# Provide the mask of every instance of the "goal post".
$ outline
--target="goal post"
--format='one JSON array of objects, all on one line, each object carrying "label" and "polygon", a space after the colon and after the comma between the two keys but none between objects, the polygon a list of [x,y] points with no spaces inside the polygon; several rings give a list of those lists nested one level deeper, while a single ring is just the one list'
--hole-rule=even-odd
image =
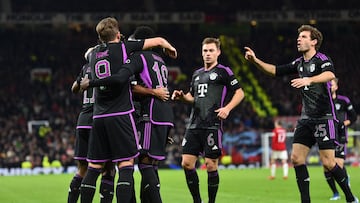
[{"label": "goal post", "polygon": [[[261,145],[263,150],[262,157],[262,166],[267,168],[270,166],[270,162],[271,144],[271,139],[273,135],[273,133],[271,132],[266,132],[261,134]],[[293,133],[291,132],[287,132],[286,135],[286,145],[289,156],[290,154],[291,146],[293,135]]]},{"label": "goal post", "polygon": [[31,120],[27,122],[28,133],[33,133],[34,131],[34,133],[40,129],[40,128],[44,127],[49,128],[50,126],[50,122],[47,120]]}]

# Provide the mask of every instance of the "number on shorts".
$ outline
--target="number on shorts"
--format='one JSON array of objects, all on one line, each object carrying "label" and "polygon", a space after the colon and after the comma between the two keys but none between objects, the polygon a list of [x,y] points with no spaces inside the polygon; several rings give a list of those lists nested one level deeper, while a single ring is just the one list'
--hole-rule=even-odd
[{"label": "number on shorts", "polygon": [[215,143],[214,136],[213,138],[214,134],[212,133],[210,133],[207,138],[208,147],[209,146],[213,146]]},{"label": "number on shorts", "polygon": [[326,124],[320,124],[315,126],[316,128],[316,130],[314,134],[315,137],[323,137],[327,135]]}]

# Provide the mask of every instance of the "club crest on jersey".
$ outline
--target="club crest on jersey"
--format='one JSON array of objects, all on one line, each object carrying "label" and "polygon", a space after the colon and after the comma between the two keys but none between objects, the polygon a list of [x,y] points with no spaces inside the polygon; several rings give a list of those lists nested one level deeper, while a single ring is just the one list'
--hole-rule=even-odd
[{"label": "club crest on jersey", "polygon": [[310,67],[310,72],[314,72],[315,70],[315,64],[311,64]]},{"label": "club crest on jersey", "polygon": [[303,72],[303,68],[302,65],[299,69],[300,72]]},{"label": "club crest on jersey", "polygon": [[341,106],[341,104],[335,104],[336,111],[337,110],[339,110]]},{"label": "club crest on jersey", "polygon": [[218,74],[216,73],[211,73],[210,76],[210,80],[215,80],[217,78]]},{"label": "club crest on jersey", "polygon": [[200,79],[198,75],[194,80],[194,81],[198,81]]}]

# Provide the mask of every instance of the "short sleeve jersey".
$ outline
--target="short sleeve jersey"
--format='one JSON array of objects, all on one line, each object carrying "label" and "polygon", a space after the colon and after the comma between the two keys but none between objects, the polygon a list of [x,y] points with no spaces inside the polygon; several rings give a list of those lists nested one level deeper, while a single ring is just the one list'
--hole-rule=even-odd
[{"label": "short sleeve jersey", "polygon": [[272,132],[273,132],[272,143],[271,147],[273,151],[274,150],[281,151],[286,150],[286,131],[285,129],[281,127],[276,127],[278,128],[274,128]]},{"label": "short sleeve jersey", "polygon": [[[162,57],[157,53],[153,51],[142,51],[134,53],[130,58],[131,63],[125,65],[126,68],[129,64],[135,70],[136,74],[136,81],[140,82],[142,86],[153,89],[163,87],[168,87],[168,70],[166,65]],[[138,97],[138,101],[140,102],[140,112],[141,116],[145,117],[149,117],[151,122],[158,125],[168,125],[173,126],[174,116],[172,108],[168,101],[162,101],[155,97]],[[137,67],[141,67],[141,69],[137,71]]]},{"label": "short sleeve jersey", "polygon": [[224,102],[228,92],[234,92],[241,87],[238,81],[235,77],[231,69],[220,64],[218,64],[213,68],[206,71],[204,67],[197,70],[193,73],[190,89],[190,94],[194,97],[194,101],[191,112],[190,118],[189,129],[198,128],[211,129],[221,127],[222,122],[217,116],[216,109],[220,108],[225,106]]},{"label": "short sleeve jersey", "polygon": [[356,119],[356,112],[351,103],[349,98],[345,96],[340,95],[336,95],[338,96],[334,99],[334,103],[336,111],[336,117],[339,121],[341,123],[344,121],[349,119],[351,122],[352,124]]},{"label": "short sleeve jersey", "polygon": [[[334,110],[334,106],[331,97],[331,93],[330,88],[331,86],[330,81],[325,83],[316,83],[306,86],[301,89],[302,99],[302,108],[301,119],[333,119],[335,115]],[[329,57],[319,52],[317,52],[311,59],[307,61],[302,57],[297,59],[291,63],[285,65],[277,66],[276,69],[276,76],[279,76],[291,74],[298,73],[300,78],[316,76],[326,71],[334,72],[334,68],[333,63]]]},{"label": "short sleeve jersey", "polygon": [[[127,59],[130,53],[141,50],[144,44],[144,40],[138,40],[136,41],[128,41],[117,43],[104,43],[98,46],[91,52],[90,59],[91,72],[94,79],[100,79],[108,77],[117,72],[122,68],[122,66]],[[133,112],[134,108],[132,102],[132,97],[131,93],[130,82],[124,84],[120,84],[96,87],[94,88],[95,90],[94,118],[103,117],[126,114]]]}]

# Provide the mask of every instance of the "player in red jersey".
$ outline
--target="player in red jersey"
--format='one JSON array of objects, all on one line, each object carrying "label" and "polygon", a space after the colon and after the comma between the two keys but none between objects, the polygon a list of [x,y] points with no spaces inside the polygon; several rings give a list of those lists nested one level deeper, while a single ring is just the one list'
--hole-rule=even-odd
[{"label": "player in red jersey", "polygon": [[274,125],[272,140],[271,147],[272,151],[270,160],[271,174],[269,178],[271,180],[275,179],[276,169],[276,162],[277,160],[281,160],[282,165],[283,169],[283,179],[287,179],[288,177],[288,154],[286,148],[286,130],[282,125],[281,121],[279,120],[275,120]]}]

